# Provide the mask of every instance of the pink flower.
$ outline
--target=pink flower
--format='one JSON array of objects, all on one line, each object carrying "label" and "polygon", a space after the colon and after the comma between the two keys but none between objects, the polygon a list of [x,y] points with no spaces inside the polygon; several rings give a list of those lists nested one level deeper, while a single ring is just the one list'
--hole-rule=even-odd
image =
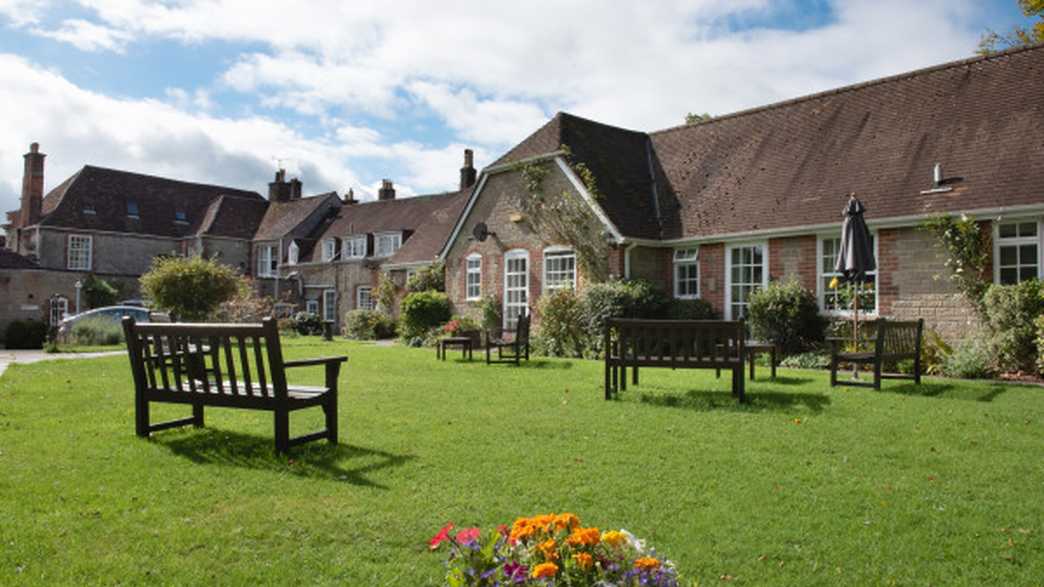
[{"label": "pink flower", "polygon": [[449,539],[449,533],[454,527],[453,523],[447,523],[434,537],[429,540],[429,550],[435,550],[445,540]]},{"label": "pink flower", "polygon": [[460,530],[456,535],[455,541],[459,544],[463,545],[475,542],[480,537],[480,529],[476,527]]}]

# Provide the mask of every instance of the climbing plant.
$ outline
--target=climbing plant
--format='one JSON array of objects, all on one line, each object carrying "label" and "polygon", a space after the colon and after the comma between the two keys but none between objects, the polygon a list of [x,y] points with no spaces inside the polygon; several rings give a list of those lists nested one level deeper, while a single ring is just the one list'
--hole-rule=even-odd
[{"label": "climbing plant", "polygon": [[941,216],[930,219],[924,223],[923,228],[934,234],[946,256],[945,265],[949,273],[948,277],[959,291],[976,309],[980,315],[984,315],[984,295],[991,282],[987,275],[991,252],[990,237],[980,224],[966,215],[956,218],[949,216]]}]

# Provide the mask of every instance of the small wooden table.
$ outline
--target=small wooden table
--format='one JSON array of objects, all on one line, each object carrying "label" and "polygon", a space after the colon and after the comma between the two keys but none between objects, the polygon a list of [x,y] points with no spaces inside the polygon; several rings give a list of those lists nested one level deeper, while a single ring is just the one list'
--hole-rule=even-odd
[{"label": "small wooden table", "polygon": [[444,337],[439,340],[436,347],[437,355],[437,359],[446,360],[446,352],[447,348],[458,347],[461,349],[462,357],[470,361],[473,355],[473,339],[470,337]]},{"label": "small wooden table", "polygon": [[758,353],[770,353],[771,377],[772,381],[776,379],[777,352],[776,345],[772,343],[756,341],[746,341],[745,346],[749,362],[749,376],[751,380],[755,380],[755,358]]}]

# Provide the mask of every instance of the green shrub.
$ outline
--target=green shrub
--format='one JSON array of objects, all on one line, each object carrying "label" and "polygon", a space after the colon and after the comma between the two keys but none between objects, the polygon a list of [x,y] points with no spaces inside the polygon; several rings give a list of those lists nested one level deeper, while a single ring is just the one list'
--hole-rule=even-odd
[{"label": "green shrub", "polygon": [[74,323],[69,334],[70,341],[76,344],[87,345],[112,345],[121,344],[124,340],[124,334],[120,323],[108,318],[98,317],[87,317]]},{"label": "green shrub", "polygon": [[1035,321],[1044,311],[1041,282],[1034,280],[1028,280],[1015,285],[991,285],[983,298],[987,324],[989,328],[992,349],[995,356],[996,367],[1001,371],[1031,371],[1035,369],[1037,356]]},{"label": "green shrub", "polygon": [[1040,316],[1035,322],[1036,331],[1037,359],[1036,367],[1037,365],[1038,374],[1044,375],[1044,316]]},{"label": "green shrub", "polygon": [[323,333],[323,322],[318,314],[303,311],[295,313],[291,318],[291,327],[300,335],[319,335]]},{"label": "green shrub", "polygon": [[81,292],[89,308],[98,308],[115,305],[119,298],[120,293],[118,288],[103,279],[91,274],[86,277],[82,282]]},{"label": "green shrub", "polygon": [[358,309],[347,312],[345,319],[345,333],[348,338],[359,340],[373,340],[394,337],[395,323],[391,318],[381,312],[374,310]]},{"label": "green shrub", "polygon": [[580,296],[572,289],[560,289],[541,297],[538,306],[538,311],[540,318],[539,335],[541,339],[540,354],[551,356],[559,356],[582,357],[589,339],[584,311],[584,305]]},{"label": "green shrub", "polygon": [[638,318],[653,319],[665,317],[671,304],[670,298],[647,280],[629,280],[627,281],[612,281],[593,284],[586,289],[583,298],[583,308],[587,332],[587,345],[586,357],[597,358],[602,355],[604,340],[604,331],[609,318]]},{"label": "green shrub", "polygon": [[158,308],[168,312],[179,321],[203,321],[217,310],[221,304],[235,298],[240,293],[241,279],[233,269],[214,260],[195,257],[156,257],[149,271],[140,278],[143,292]]},{"label": "green shrub", "polygon": [[499,333],[502,327],[502,314],[500,302],[495,295],[486,295],[481,302],[482,320],[481,327],[494,333]]},{"label": "green shrub", "polygon": [[815,294],[801,287],[794,279],[783,282],[773,282],[766,288],[751,293],[748,309],[748,317],[752,336],[757,339],[775,343],[787,355],[804,351],[822,342],[826,326],[826,319],[820,314]]},{"label": "green shrub", "polygon": [[[229,323],[252,323],[261,322],[264,318],[271,317],[274,313],[274,300],[270,297],[261,297],[257,295],[257,291],[252,280],[248,278],[241,278],[237,286],[237,294],[230,299],[222,303],[210,317],[216,322]],[[289,322],[285,325],[287,330],[292,330]]]},{"label": "green shrub", "polygon": [[28,319],[30,320],[16,320],[10,323],[5,331],[4,344],[7,349],[42,349],[47,336],[47,326],[43,321]]},{"label": "green shrub", "polygon": [[817,369],[825,369],[829,367],[830,363],[830,358],[829,354],[821,351],[811,351],[794,354],[786,357],[780,362],[780,366],[788,368]]},{"label": "green shrub", "polygon": [[406,281],[406,290],[409,292],[419,292],[430,291],[445,292],[445,275],[443,263],[436,263],[420,269],[411,277]]},{"label": "green shrub", "polygon": [[400,305],[400,335],[407,340],[416,337],[423,336],[433,328],[439,327],[449,320],[451,316],[449,299],[446,294],[434,291],[424,291],[407,294]]},{"label": "green shrub", "polygon": [[955,347],[953,351],[946,359],[942,366],[941,370],[944,375],[951,377],[971,379],[988,378],[994,374],[993,366],[994,362],[988,337],[973,335],[964,339]]},{"label": "green shrub", "polygon": [[455,315],[445,324],[440,329],[441,334],[445,336],[467,336],[469,335],[478,337],[482,331],[482,327],[478,321],[466,316]]},{"label": "green shrub", "polygon": [[710,303],[705,300],[699,299],[685,300],[687,299],[672,299],[668,305],[666,318],[676,320],[708,320],[717,318],[717,315]]}]

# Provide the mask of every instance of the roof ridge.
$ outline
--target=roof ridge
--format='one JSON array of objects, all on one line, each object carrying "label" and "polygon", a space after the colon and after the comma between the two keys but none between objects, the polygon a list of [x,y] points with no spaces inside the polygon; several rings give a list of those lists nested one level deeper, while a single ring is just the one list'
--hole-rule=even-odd
[{"label": "roof ridge", "polygon": [[794,105],[821,98],[860,90],[888,83],[902,81],[983,62],[1003,60],[1021,53],[1044,49],[1044,43],[1039,43],[1034,45],[1019,47],[988,55],[982,55],[944,63],[847,85],[768,104],[745,109],[718,116],[714,116],[708,120],[691,124],[686,123],[648,132],[649,136],[667,133],[689,128],[707,125],[722,121]]},{"label": "roof ridge", "polygon": [[422,194],[385,200],[361,200],[351,205],[354,206],[370,205],[374,204],[385,203],[404,202],[413,200],[437,198],[458,195],[465,190],[456,190],[429,194]]},{"label": "roof ridge", "polygon": [[[171,178],[162,176],[95,165],[85,164],[80,171],[88,170],[92,170],[117,173],[164,181],[174,183],[191,185],[212,188],[216,188],[222,190],[230,190],[252,194],[263,200],[264,199],[257,191],[212,183],[205,183]],[[225,195],[236,197],[246,197],[230,193]]]}]

